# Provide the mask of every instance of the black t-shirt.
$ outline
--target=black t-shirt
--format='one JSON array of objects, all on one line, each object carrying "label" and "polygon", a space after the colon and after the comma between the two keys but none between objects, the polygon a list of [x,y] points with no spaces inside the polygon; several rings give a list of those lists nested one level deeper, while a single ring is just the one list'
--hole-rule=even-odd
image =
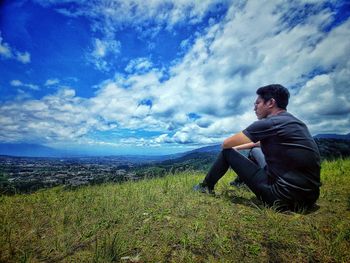
[{"label": "black t-shirt", "polygon": [[264,153],[267,165],[265,169],[270,177],[273,191],[277,196],[283,199],[305,201],[305,199],[317,199],[319,194],[320,180],[320,157],[317,145],[310,134],[305,124],[288,112],[282,112],[282,113],[259,120],[247,127],[243,132],[248,138],[254,142],[260,141],[262,151]]}]

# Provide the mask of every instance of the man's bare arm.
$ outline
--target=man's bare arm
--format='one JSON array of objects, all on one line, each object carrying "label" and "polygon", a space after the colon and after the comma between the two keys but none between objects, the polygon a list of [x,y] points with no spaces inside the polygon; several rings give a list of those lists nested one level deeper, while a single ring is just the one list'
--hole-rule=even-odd
[{"label": "man's bare arm", "polygon": [[249,143],[248,143],[240,145],[233,147],[233,148],[237,150],[241,150],[250,149],[254,147],[260,147],[260,142],[255,142],[257,143],[251,142]]},{"label": "man's bare arm", "polygon": [[223,145],[222,143],[222,147],[223,149],[227,149],[240,145],[250,143],[252,142],[246,135],[241,132],[238,133],[224,140]]}]

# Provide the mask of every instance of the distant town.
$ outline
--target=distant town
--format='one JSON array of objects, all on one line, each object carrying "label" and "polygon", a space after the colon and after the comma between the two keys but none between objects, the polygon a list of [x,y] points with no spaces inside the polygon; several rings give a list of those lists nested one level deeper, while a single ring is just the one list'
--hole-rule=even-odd
[{"label": "distant town", "polygon": [[59,185],[64,185],[67,187],[77,187],[83,185],[107,182],[118,182],[128,180],[135,180],[139,179],[134,172],[130,171],[136,167],[134,163],[111,157],[105,158],[101,157],[95,158],[91,157],[87,158],[67,158],[63,159],[53,158],[38,158],[22,157],[0,156],[0,186],[2,186],[2,190],[11,192],[15,191],[24,192],[30,192],[42,188],[53,187]]}]

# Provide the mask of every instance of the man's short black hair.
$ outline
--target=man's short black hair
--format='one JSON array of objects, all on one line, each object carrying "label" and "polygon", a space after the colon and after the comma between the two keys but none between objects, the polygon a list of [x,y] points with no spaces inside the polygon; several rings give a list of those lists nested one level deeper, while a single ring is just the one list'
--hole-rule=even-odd
[{"label": "man's short black hair", "polygon": [[264,101],[265,102],[273,98],[276,102],[277,106],[282,109],[286,109],[287,107],[290,95],[288,89],[279,84],[272,84],[270,85],[264,86],[259,88],[256,92]]}]

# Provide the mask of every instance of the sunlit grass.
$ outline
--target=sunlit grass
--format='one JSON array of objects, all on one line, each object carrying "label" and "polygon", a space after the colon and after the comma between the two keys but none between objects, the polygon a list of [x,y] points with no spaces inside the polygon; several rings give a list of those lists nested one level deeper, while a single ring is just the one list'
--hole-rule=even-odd
[{"label": "sunlit grass", "polygon": [[134,182],[83,187],[76,190],[66,190],[60,187],[27,195],[0,196],[0,262],[180,262],[350,262],[350,160],[338,160],[323,163],[321,196],[318,202],[320,209],[310,214],[290,213],[278,213],[272,208],[267,208],[258,202],[248,189],[236,189],[229,186],[229,181],[235,177],[232,172],[221,180],[214,196],[203,195],[192,191],[192,186],[203,179],[204,174],[190,171],[158,178]]}]

